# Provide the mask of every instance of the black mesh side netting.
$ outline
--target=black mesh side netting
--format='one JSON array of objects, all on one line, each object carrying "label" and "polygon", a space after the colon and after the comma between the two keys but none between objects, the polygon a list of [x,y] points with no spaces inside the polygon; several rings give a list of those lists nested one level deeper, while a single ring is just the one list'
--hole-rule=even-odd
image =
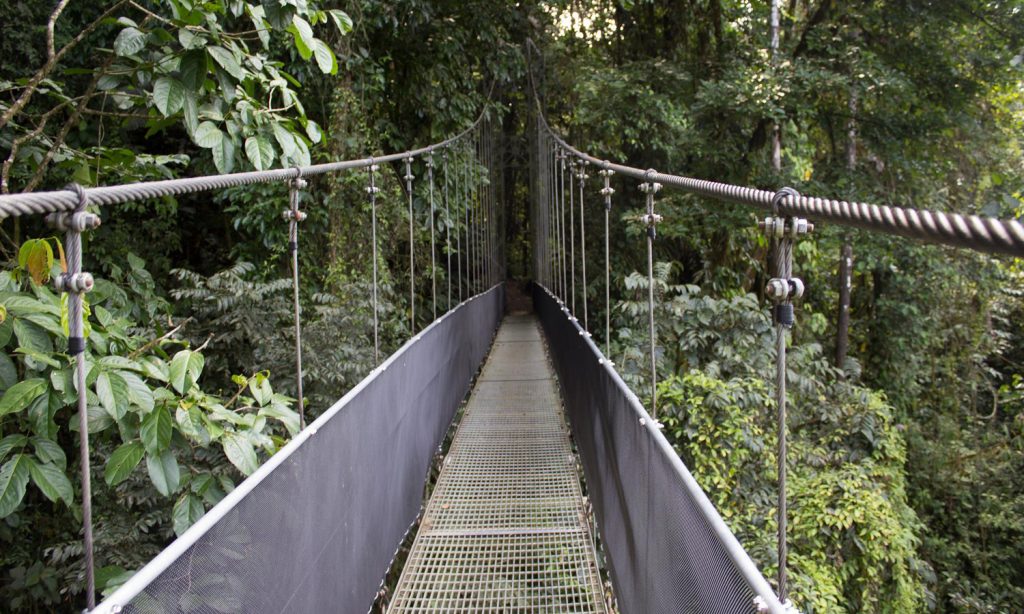
[{"label": "black mesh side netting", "polygon": [[488,348],[503,312],[504,290],[498,286],[456,308],[414,338],[281,451],[180,539],[98,608],[98,612],[339,612],[363,614],[369,610],[397,549],[420,509],[429,466]]},{"label": "black mesh side netting", "polygon": [[534,304],[546,334],[586,479],[588,493],[594,508],[618,603],[623,612],[634,614],[673,612],[729,613],[756,611],[753,586],[757,586],[772,611],[779,611],[776,598],[692,478],[630,390],[604,361],[599,350],[543,287],[534,286]]}]

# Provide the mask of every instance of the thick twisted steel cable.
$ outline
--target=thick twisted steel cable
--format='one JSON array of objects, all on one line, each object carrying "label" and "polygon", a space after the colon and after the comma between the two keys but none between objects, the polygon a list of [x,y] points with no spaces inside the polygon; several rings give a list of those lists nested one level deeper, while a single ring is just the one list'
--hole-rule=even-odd
[{"label": "thick twisted steel cable", "polygon": [[[1024,224],[1018,219],[1004,219],[884,205],[854,202],[802,195],[788,197],[780,204],[779,213],[785,216],[796,216],[931,242],[985,252],[1024,257]],[[766,190],[655,172],[650,180],[695,194],[727,202],[752,206],[770,211],[774,192]],[[602,160],[572,147],[551,129],[535,97],[539,115],[545,129],[552,139],[572,155],[595,164],[606,164]],[[642,181],[646,180],[646,170],[615,163],[608,163],[605,167],[619,173]]]},{"label": "thick twisted steel cable", "polygon": [[[375,157],[318,164],[299,168],[279,169],[187,178],[88,188],[83,189],[91,205],[112,205],[141,200],[223,189],[233,187],[288,180],[300,176],[306,177],[368,167],[372,164],[382,164],[401,160],[408,156],[418,156],[426,153],[432,148],[444,147],[460,140],[474,130],[486,115],[482,112],[472,125],[456,135],[439,143],[407,152]],[[66,190],[0,195],[0,220],[16,216],[75,210],[78,202],[77,196]]]}]

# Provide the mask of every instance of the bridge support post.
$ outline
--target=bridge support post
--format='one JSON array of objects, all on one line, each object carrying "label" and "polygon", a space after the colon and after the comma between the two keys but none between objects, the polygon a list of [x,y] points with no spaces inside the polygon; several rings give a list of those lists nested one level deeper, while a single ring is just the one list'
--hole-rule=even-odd
[{"label": "bridge support post", "polygon": [[78,393],[77,406],[79,421],[79,444],[82,487],[83,553],[85,561],[86,598],[88,611],[95,608],[95,572],[91,498],[91,470],[87,405],[83,295],[93,289],[94,281],[92,275],[82,271],[82,232],[97,228],[101,222],[99,216],[87,212],[88,198],[83,188],[77,184],[71,184],[67,189],[75,194],[78,202],[76,208],[71,212],[50,213],[47,217],[47,224],[59,231],[64,231],[67,262],[67,270],[53,280],[56,291],[68,293],[68,354],[75,357],[75,376]]},{"label": "bridge support post", "polygon": [[296,176],[289,181],[289,209],[284,211],[283,216],[285,220],[289,222],[289,245],[293,282],[293,302],[295,337],[297,404],[300,431],[305,428],[303,389],[301,337],[301,309],[299,295],[298,228],[298,224],[306,218],[306,213],[299,210],[300,192],[307,184],[302,177],[302,169],[295,166]]},{"label": "bridge support post", "polygon": [[776,192],[772,200],[773,216],[760,222],[759,226],[775,245],[775,277],[768,281],[766,294],[774,302],[773,319],[776,329],[776,391],[778,440],[777,461],[778,483],[778,593],[780,601],[787,604],[787,547],[787,498],[786,489],[787,467],[786,460],[787,450],[786,331],[794,325],[794,311],[792,301],[803,296],[804,285],[801,279],[792,277],[792,252],[796,237],[813,231],[813,226],[804,219],[789,216],[781,217],[780,209],[787,199],[800,197],[796,191],[787,187]]},{"label": "bridge support post", "polygon": [[655,307],[654,294],[653,259],[653,246],[656,235],[656,225],[662,221],[662,217],[654,212],[654,196],[662,188],[662,184],[654,182],[653,178],[658,173],[653,169],[648,169],[645,174],[645,182],[639,185],[640,190],[646,194],[646,206],[647,212],[641,219],[647,228],[648,292],[649,330],[651,374],[651,405],[650,414],[652,419],[657,420],[657,406],[656,333],[654,311]]}]

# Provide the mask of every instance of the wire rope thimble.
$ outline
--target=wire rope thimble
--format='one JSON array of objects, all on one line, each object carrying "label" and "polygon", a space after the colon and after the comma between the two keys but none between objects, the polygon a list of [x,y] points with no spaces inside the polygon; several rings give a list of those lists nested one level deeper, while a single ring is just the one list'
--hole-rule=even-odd
[{"label": "wire rope thimble", "polygon": [[602,169],[598,173],[603,179],[603,186],[599,193],[605,198],[605,206],[606,210],[610,211],[612,206],[611,197],[616,191],[610,186],[611,177],[616,173],[609,168],[610,164],[608,161],[602,161]]},{"label": "wire rope thimble", "polygon": [[644,175],[645,181],[639,185],[639,189],[646,194],[646,200],[647,212],[639,218],[647,227],[647,231],[648,237],[653,241],[656,237],[656,226],[663,221],[663,217],[654,211],[654,197],[657,192],[661,190],[662,184],[652,181],[657,173],[654,169],[648,169]]}]

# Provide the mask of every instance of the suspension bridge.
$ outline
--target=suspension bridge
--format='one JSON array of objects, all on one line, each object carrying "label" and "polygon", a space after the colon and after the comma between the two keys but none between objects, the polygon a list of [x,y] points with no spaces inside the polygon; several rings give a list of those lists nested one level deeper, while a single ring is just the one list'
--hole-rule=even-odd
[{"label": "suspension bridge", "polygon": [[[804,290],[792,267],[792,245],[819,224],[838,224],[964,248],[1024,257],[1024,227],[1017,221],[807,197],[787,188],[770,191],[684,177],[603,160],[572,147],[548,124],[536,96],[530,160],[533,313],[506,314],[504,215],[493,188],[506,160],[488,110],[465,131],[443,142],[403,153],[287,169],[0,196],[0,218],[46,213],[49,224],[66,234],[68,271],[54,281],[69,297],[69,353],[77,360],[78,390],[86,389],[82,298],[94,281],[82,268],[82,238],[123,203],[260,183],[287,184],[286,213],[294,292],[296,381],[303,428],[297,436],[133,577],[97,605],[95,596],[86,395],[79,395],[84,550],[89,612],[366,612],[373,606],[406,538],[415,535],[387,608],[391,612],[794,612],[786,597],[786,331],[794,322],[793,302]],[[778,484],[779,574],[774,586],[765,579],[659,429],[656,397],[653,256],[658,224],[657,194],[666,187],[767,212],[759,226],[774,246],[775,273],[765,293],[773,302],[779,442]],[[302,193],[312,177],[343,172],[364,174],[374,246],[377,250],[377,172],[382,164],[401,164],[408,199],[409,283],[430,272],[432,324],[416,331],[415,294],[410,295],[412,337],[390,357],[380,357],[377,253],[373,272],[374,352],[378,367],[309,425],[304,421],[299,256]],[[648,273],[650,388],[647,408],[623,380],[590,333],[611,336],[607,293],[602,323],[591,318],[587,253],[605,255],[589,265],[611,286],[608,245],[615,175],[643,193]],[[454,423],[457,428],[428,501],[423,490],[436,457]],[[431,261],[417,263],[412,244],[417,225],[429,227]],[[428,185],[430,216],[422,221],[413,212],[413,186],[418,181]],[[604,236],[587,237],[585,217],[603,215]],[[446,287],[438,288],[437,270],[445,270]]]}]

